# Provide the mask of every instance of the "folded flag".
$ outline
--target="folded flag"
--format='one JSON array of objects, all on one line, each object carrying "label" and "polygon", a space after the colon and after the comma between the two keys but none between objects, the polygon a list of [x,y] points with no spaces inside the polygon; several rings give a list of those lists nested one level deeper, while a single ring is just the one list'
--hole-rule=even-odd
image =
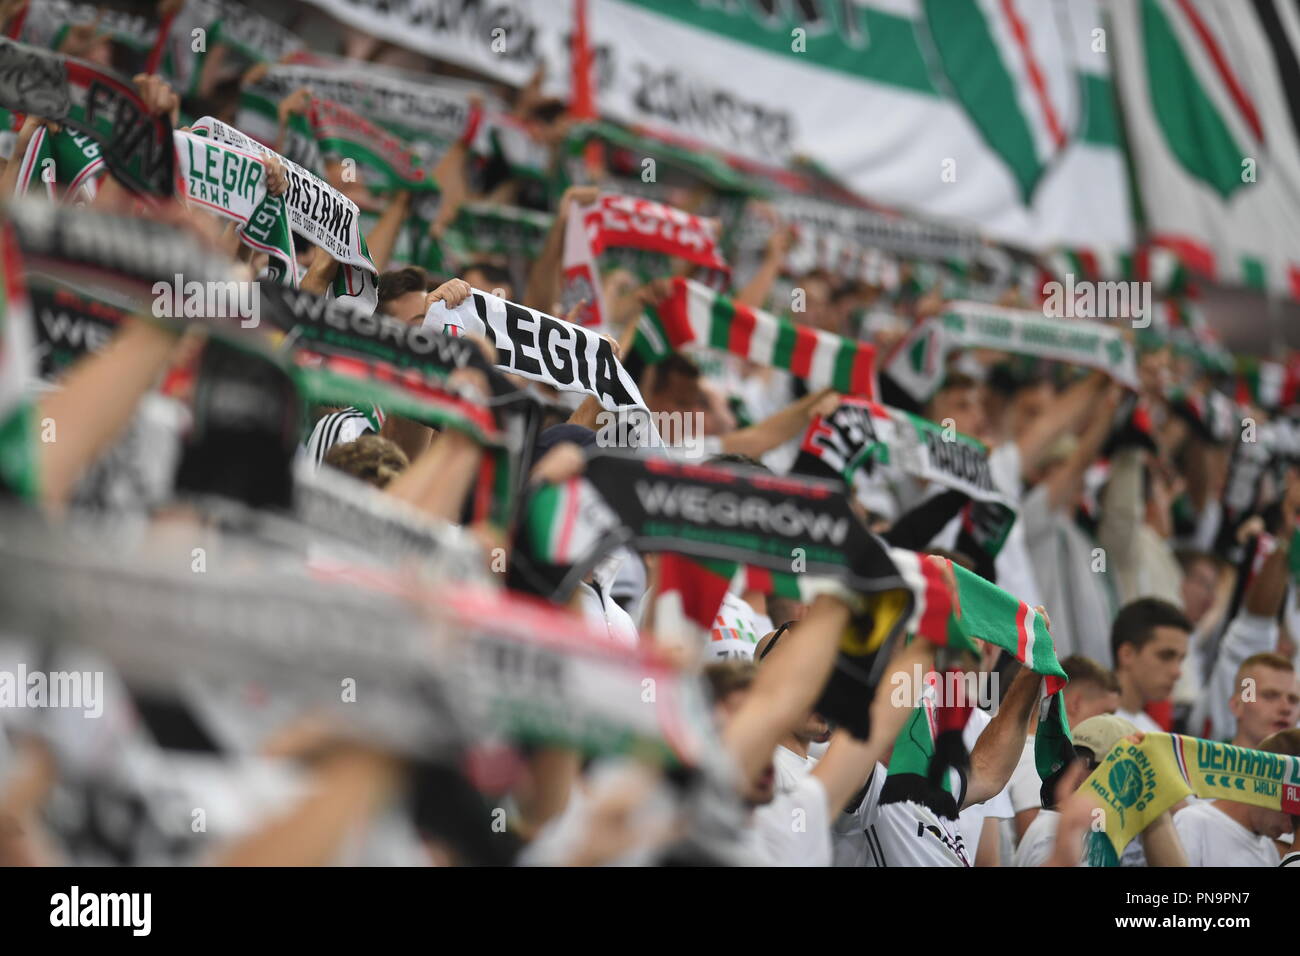
[{"label": "folded flag", "polygon": [[730,353],[764,366],[785,370],[804,381],[810,389],[829,387],[846,394],[875,398],[875,351],[872,345],[785,320],[761,310],[753,309],[694,280],[674,278],[672,295],[655,310],[646,310],[638,335],[641,354],[647,354],[647,343],[658,342],[669,350],[687,347],[710,348]]}]

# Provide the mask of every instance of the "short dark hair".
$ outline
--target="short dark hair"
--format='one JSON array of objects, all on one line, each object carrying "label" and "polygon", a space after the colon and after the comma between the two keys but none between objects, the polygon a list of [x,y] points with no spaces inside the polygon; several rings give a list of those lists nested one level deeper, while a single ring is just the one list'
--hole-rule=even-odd
[{"label": "short dark hair", "polygon": [[1082,654],[1071,655],[1060,662],[1070,684],[1092,684],[1105,691],[1119,692],[1120,688],[1114,672]]},{"label": "short dark hair", "polygon": [[678,352],[671,352],[656,365],[657,372],[654,384],[654,391],[661,391],[667,383],[670,375],[676,374],[691,380],[698,380],[701,374],[699,367],[693,360]]},{"label": "short dark hair", "polygon": [[425,270],[417,266],[407,266],[402,268],[389,270],[381,274],[378,279],[377,304],[381,308],[387,303],[399,297],[415,291],[423,292],[428,290],[430,279]]},{"label": "short dark hair", "polygon": [[1132,601],[1121,608],[1113,623],[1111,631],[1111,644],[1113,660],[1117,663],[1120,646],[1132,643],[1138,651],[1153,638],[1155,628],[1163,626],[1176,628],[1191,633],[1193,627],[1181,610],[1173,604],[1155,597],[1145,597]]},{"label": "short dark hair", "polygon": [[463,275],[475,271],[481,273],[491,287],[484,291],[489,291],[493,288],[509,286],[513,285],[511,274],[508,269],[488,261],[477,261],[466,266],[461,270]]}]

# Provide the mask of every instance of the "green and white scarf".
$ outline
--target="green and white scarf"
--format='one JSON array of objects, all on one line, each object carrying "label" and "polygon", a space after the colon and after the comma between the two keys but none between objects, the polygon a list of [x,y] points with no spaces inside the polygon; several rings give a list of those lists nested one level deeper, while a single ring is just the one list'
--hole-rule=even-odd
[{"label": "green and white scarf", "polygon": [[955,302],[944,315],[924,320],[899,344],[883,368],[886,374],[915,400],[923,403],[936,392],[945,377],[947,354],[956,349],[988,349],[1037,357],[1105,371],[1118,382],[1134,389],[1137,384],[1136,356],[1132,345],[1126,341],[1120,328],[1084,319],[1056,319],[1043,316],[1041,312],[1005,308],[979,303]]},{"label": "green and white scarf", "polygon": [[[289,187],[283,198],[291,230],[324,249],[342,264],[333,289],[337,297],[355,298],[361,306],[373,311],[377,303],[377,272],[362,234],[360,213],[355,203],[301,167],[281,156],[289,182]],[[211,117],[205,117],[193,124],[194,133],[254,154],[278,156],[275,152],[236,129]]]}]

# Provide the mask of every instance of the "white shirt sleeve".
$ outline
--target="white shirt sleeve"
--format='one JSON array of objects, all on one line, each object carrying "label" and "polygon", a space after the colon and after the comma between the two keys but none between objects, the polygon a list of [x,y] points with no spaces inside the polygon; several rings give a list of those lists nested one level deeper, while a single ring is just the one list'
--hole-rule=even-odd
[{"label": "white shirt sleeve", "polygon": [[1042,782],[1037,770],[1034,751],[1034,738],[1028,736],[1025,747],[1007,789],[1010,797],[1013,813],[1019,813],[1024,810],[1041,807],[1041,786]]}]

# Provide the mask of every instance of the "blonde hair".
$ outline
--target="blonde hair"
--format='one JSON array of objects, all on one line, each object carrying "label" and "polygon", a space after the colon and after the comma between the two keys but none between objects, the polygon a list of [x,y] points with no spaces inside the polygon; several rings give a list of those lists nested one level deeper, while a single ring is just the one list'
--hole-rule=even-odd
[{"label": "blonde hair", "polygon": [[334,445],[326,453],[324,463],[381,489],[385,488],[393,478],[402,473],[409,465],[409,459],[399,446],[390,440],[373,434],[366,434],[353,441]]}]

